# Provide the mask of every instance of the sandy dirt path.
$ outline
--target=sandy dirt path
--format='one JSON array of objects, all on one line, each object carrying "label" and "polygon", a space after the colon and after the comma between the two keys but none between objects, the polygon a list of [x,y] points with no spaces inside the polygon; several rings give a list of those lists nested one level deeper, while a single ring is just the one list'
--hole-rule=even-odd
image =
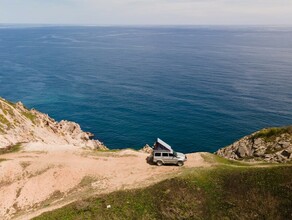
[{"label": "sandy dirt path", "polygon": [[177,174],[185,167],[197,167],[210,166],[203,159],[200,153],[188,154],[188,159],[184,167],[170,166],[164,166],[160,167],[148,164],[146,160],[148,154],[131,150],[125,150],[114,152],[93,152],[88,150],[76,149],[72,150],[69,146],[35,146],[31,145],[26,147],[26,151],[10,154],[0,155],[0,219],[30,219],[42,213],[62,206],[78,199],[87,197],[95,194],[108,193],[117,190],[134,188],[147,186]]}]

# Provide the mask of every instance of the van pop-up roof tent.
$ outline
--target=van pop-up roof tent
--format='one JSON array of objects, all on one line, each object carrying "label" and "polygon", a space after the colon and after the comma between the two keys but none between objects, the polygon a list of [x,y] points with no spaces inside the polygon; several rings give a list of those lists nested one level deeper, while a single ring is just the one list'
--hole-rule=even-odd
[{"label": "van pop-up roof tent", "polygon": [[172,147],[160,139],[158,137],[157,140],[155,144],[153,149],[155,150],[153,151],[164,151],[168,152],[173,153]]}]

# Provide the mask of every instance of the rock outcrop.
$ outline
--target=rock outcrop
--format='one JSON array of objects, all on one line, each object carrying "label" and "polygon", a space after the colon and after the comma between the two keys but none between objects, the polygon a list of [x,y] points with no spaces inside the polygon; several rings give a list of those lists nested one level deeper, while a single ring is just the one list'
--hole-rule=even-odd
[{"label": "rock outcrop", "polygon": [[288,127],[274,128],[267,128],[254,133],[243,138],[229,146],[218,150],[216,153],[218,155],[224,157],[228,159],[240,160],[253,161],[261,161],[281,163],[292,161],[292,126],[286,126]]},{"label": "rock outcrop", "polygon": [[143,148],[140,149],[141,152],[143,152],[151,154],[153,152],[153,148],[148,145],[147,143]]},{"label": "rock outcrop", "polygon": [[67,144],[82,147],[86,147],[94,149],[107,149],[100,141],[92,139],[93,135],[91,133],[82,131],[79,124],[73,122],[62,120],[64,121],[57,122],[46,114],[44,114],[34,109],[29,110],[20,102],[14,104],[4,99],[0,98],[0,148],[4,148],[18,143],[39,142],[46,144],[53,144],[60,145]]}]

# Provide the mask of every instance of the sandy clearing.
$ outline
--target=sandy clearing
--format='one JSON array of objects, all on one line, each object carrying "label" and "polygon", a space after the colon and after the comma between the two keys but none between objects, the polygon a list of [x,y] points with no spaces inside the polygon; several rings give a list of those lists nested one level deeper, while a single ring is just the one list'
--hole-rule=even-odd
[{"label": "sandy clearing", "polygon": [[[0,163],[0,219],[29,219],[40,214],[45,211],[52,210],[75,200],[75,199],[96,194],[111,192],[117,190],[134,188],[146,186],[155,183],[180,172],[183,168],[175,166],[166,166],[158,167],[154,165],[149,165],[146,161],[148,154],[146,153],[134,151],[129,149],[116,152],[94,152],[87,150],[77,149],[70,146],[55,146],[36,144],[26,146],[26,151],[22,152],[4,155],[0,155],[0,159],[8,159]],[[196,167],[209,166],[202,157],[200,153],[188,154],[188,160],[185,164],[185,167]]]}]

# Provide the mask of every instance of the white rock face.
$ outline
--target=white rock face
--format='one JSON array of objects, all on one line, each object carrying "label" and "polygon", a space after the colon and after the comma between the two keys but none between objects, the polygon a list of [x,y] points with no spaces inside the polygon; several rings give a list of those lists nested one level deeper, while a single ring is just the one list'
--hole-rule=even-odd
[{"label": "white rock face", "polygon": [[139,150],[142,152],[143,152],[151,154],[153,152],[153,148],[152,148],[147,144],[141,149]]},{"label": "white rock face", "polygon": [[292,161],[292,125],[287,127],[277,128],[270,128],[261,130],[250,135],[244,137],[238,141],[224,148],[220,149],[215,153],[218,155],[230,159],[238,160],[259,161],[273,162],[280,163],[284,163]]},{"label": "white rock face", "polygon": [[71,145],[79,147],[87,147],[93,149],[107,149],[100,141],[90,139],[94,136],[91,133],[82,131],[79,124],[64,120],[58,123],[47,115],[33,109],[32,110],[26,109],[24,105],[20,102],[14,104],[0,98],[0,148],[4,148],[19,143],[23,143],[40,142],[46,144]]}]

